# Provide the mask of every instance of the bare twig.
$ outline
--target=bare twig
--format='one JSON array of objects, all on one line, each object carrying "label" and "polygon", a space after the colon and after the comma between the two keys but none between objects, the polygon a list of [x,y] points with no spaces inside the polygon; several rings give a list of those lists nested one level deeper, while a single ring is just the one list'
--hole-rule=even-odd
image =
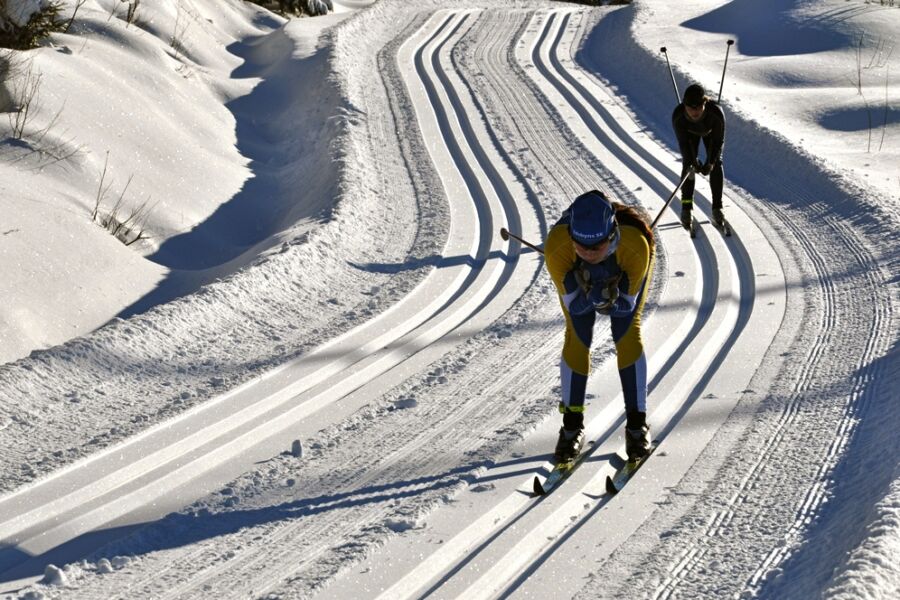
[{"label": "bare twig", "polygon": [[92,210],[91,218],[92,222],[96,221],[101,203],[106,194],[111,186],[111,184],[105,188],[103,186],[108,166],[109,152],[107,151],[103,169],[101,175],[100,181],[93,211]]},{"label": "bare twig", "polygon": [[101,225],[111,234],[127,246],[149,237],[145,233],[145,226],[155,205],[149,196],[136,208],[130,212],[124,217],[127,191],[135,175],[130,175],[125,185],[111,209],[100,217],[103,201],[113,184],[104,185],[108,167],[109,152],[107,152],[91,217],[92,223],[99,219]]},{"label": "bare twig", "polygon": [[36,109],[36,99],[41,83],[42,74],[34,72],[33,63],[29,62],[22,79],[13,89],[13,99],[17,106],[15,111],[9,117],[14,139],[22,140],[25,128],[34,108]]},{"label": "bare twig", "polygon": [[868,123],[868,138],[867,153],[871,153],[872,139],[872,110],[870,104],[863,94],[862,97],[866,108],[866,112]]},{"label": "bare twig", "polygon": [[42,129],[34,133],[31,140],[36,144],[39,144],[44,138],[50,130],[57,122],[65,106],[66,102],[65,99],[59,109],[46,126]]},{"label": "bare twig", "polygon": [[119,197],[107,217],[106,227],[113,235],[117,236],[122,226],[118,217],[123,205],[126,192],[133,178],[133,174],[129,176],[129,177]]},{"label": "bare twig", "polygon": [[86,0],[77,0],[74,9],[73,13],[63,30],[64,33],[68,33],[70,28],[75,20],[78,10],[88,1]]},{"label": "bare twig", "polygon": [[862,50],[864,37],[861,33],[857,47],[856,57],[857,69],[857,76],[856,85],[858,94],[862,95]]},{"label": "bare twig", "polygon": [[150,204],[151,197],[149,195],[146,200],[126,219],[128,233],[134,234],[131,240],[122,240],[127,247],[141,240],[149,238],[145,233],[145,229],[147,221],[156,205],[156,203]]},{"label": "bare twig", "polygon": [[190,25],[190,21],[185,16],[185,12],[182,3],[178,2],[177,7],[176,18],[170,46],[175,50],[175,57],[176,61],[184,50],[183,40],[186,32]]},{"label": "bare twig", "polygon": [[128,4],[126,14],[126,27],[132,24],[136,21],[138,8],[140,4],[140,0],[131,0]]}]

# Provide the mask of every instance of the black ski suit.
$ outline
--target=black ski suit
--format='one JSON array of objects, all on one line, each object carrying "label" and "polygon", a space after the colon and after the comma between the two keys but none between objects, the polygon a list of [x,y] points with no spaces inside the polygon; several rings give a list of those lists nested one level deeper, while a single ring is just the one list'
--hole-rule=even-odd
[{"label": "black ski suit", "polygon": [[[703,114],[699,121],[694,122],[687,118],[683,104],[677,105],[672,114],[672,122],[682,157],[683,168],[681,173],[682,179],[697,159],[699,151],[699,142],[702,137],[706,153],[706,163],[713,166],[709,175],[713,209],[721,209],[724,181],[724,172],[722,158],[725,136],[725,117],[721,108],[715,101],[707,100]],[[682,184],[682,204],[692,203],[695,183],[693,175]]]}]

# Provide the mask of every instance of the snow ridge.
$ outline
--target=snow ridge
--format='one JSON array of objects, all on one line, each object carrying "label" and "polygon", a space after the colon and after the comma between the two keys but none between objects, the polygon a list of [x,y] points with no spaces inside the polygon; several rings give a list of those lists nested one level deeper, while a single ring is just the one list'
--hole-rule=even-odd
[{"label": "snow ridge", "polygon": [[[866,471],[865,480],[853,492],[830,478],[842,472],[860,473],[853,460],[855,444],[857,422],[877,413],[878,439],[886,438],[898,425],[886,409],[883,385],[892,386],[881,364],[897,335],[896,300],[886,288],[894,255],[886,243],[898,226],[897,207],[876,202],[870,192],[827,170],[819,160],[726,105],[729,120],[728,179],[742,185],[746,207],[771,228],[770,240],[798,240],[800,250],[781,255],[784,261],[796,260],[799,278],[792,286],[802,289],[807,305],[794,318],[805,325],[780,359],[785,361],[775,386],[764,399],[748,393],[742,412],[756,409],[754,426],[736,445],[745,450],[726,459],[725,469],[746,474],[737,489],[729,479],[717,487],[713,482],[682,519],[671,526],[660,549],[616,569],[624,572],[629,564],[644,564],[639,573],[625,579],[628,590],[649,586],[660,599],[676,594],[712,594],[741,593],[778,597],[809,591],[825,583],[835,565],[821,558],[838,554],[815,539],[827,531],[816,518],[828,513],[827,502],[843,491],[875,503],[894,472],[886,462]],[[603,62],[602,73],[628,99],[629,106],[666,138],[671,105],[662,101],[672,95],[664,76],[636,86],[620,65],[642,65],[642,71],[665,74],[665,64],[657,53],[640,45],[636,33],[646,8],[639,5],[607,15],[591,32],[578,56],[589,69],[599,71],[601,57],[613,53],[630,57],[630,61]],[[730,553],[753,568],[731,574],[731,586],[701,574],[719,566],[719,557]],[[733,542],[747,529],[772,533],[737,547]],[[852,518],[855,502],[839,501],[840,519]],[[862,529],[854,528],[850,537],[835,537],[852,548]],[[835,361],[834,356],[854,356],[852,361]],[[789,172],[774,171],[777,165],[789,165]],[[663,581],[657,579],[653,572],[668,573]],[[865,298],[866,309],[860,310],[859,298]],[[825,394],[822,389],[824,381],[831,382]]]}]

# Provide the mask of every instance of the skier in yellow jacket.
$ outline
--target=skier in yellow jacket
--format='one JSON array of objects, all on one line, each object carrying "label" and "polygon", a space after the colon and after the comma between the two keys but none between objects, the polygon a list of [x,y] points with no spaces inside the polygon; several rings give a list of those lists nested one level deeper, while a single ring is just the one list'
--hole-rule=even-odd
[{"label": "skier in yellow jacket", "polygon": [[561,462],[575,459],[584,444],[584,402],[590,362],[590,350],[596,315],[610,317],[626,411],[626,449],[629,459],[642,457],[650,451],[649,428],[646,422],[647,366],[640,330],[641,315],[654,259],[653,235],[646,223],[634,209],[611,201],[600,191],[592,190],[577,197],[549,232],[544,248],[546,267],[557,289],[566,322],[565,340],[560,365],[561,377],[563,426],[560,430],[554,457]]}]

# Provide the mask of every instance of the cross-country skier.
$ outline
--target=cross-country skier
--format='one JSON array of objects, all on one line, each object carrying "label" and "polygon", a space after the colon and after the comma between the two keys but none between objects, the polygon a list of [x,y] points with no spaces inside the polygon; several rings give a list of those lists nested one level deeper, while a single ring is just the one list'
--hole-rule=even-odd
[{"label": "cross-country skier", "polygon": [[[714,223],[721,228],[724,224],[722,205],[724,174],[722,155],[725,137],[725,118],[721,107],[707,96],[703,86],[695,82],[685,90],[682,103],[678,104],[672,113],[672,121],[682,157],[682,179],[692,168],[697,172],[709,176],[712,199],[712,215]],[[682,185],[682,204],[681,221],[684,228],[690,228],[695,182],[692,174]],[[701,164],[698,159],[700,138],[702,138],[706,152],[706,161]]]},{"label": "cross-country skier", "polygon": [[653,234],[641,216],[632,208],[610,201],[603,192],[592,190],[577,197],[549,232],[544,248],[546,267],[557,289],[566,321],[565,340],[560,364],[562,399],[559,408],[564,416],[554,457],[561,462],[577,458],[584,443],[584,403],[590,363],[590,349],[596,315],[609,316],[615,346],[626,411],[626,449],[629,459],[642,457],[650,451],[649,428],[646,422],[647,370],[640,329],[641,314],[654,260]]}]

